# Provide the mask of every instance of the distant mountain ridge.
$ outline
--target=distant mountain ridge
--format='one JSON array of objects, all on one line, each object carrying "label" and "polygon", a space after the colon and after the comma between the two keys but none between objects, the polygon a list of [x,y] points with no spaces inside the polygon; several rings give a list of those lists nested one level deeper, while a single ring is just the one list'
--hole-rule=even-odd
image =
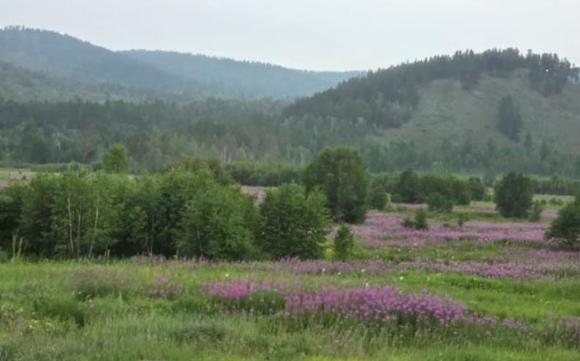
[{"label": "distant mountain ridge", "polygon": [[135,50],[121,52],[132,58],[153,66],[175,76],[180,76],[195,82],[215,86],[220,93],[252,98],[259,97],[290,98],[311,94],[328,89],[343,81],[361,74],[360,72],[320,72],[296,70],[274,65],[256,62],[239,61],[230,59],[174,52]]},{"label": "distant mountain ridge", "polygon": [[[357,74],[356,72],[335,73],[299,71],[266,64],[244,62],[227,59],[220,59],[197,55],[151,51],[135,51],[115,52],[72,37],[51,31],[30,29],[19,27],[8,27],[0,30],[0,61],[24,69],[40,73],[51,78],[54,83],[59,79],[64,82],[77,82],[96,89],[105,84],[128,89],[112,96],[130,100],[148,98],[142,94],[158,94],[158,98],[189,99],[196,99],[208,97],[253,98],[292,98],[306,96],[325,90]],[[106,98],[108,93],[102,93],[101,97]]]}]

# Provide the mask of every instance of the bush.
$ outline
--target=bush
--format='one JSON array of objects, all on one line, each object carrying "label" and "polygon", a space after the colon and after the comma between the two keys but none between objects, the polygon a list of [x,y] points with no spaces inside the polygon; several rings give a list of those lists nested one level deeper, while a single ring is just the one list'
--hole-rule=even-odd
[{"label": "bush", "polygon": [[328,206],[335,220],[350,223],[357,223],[365,220],[367,209],[368,183],[366,167],[357,149],[344,148],[326,149],[308,165],[303,174],[303,180],[308,193],[318,188],[325,194],[328,200]]},{"label": "bush", "polygon": [[469,205],[471,201],[471,194],[470,189],[468,183],[462,180],[458,179],[452,179],[451,181],[453,185],[453,197],[455,201],[458,205]]},{"label": "bush", "polygon": [[541,201],[534,201],[528,219],[532,222],[537,222],[541,220],[541,215],[544,209],[543,205]]},{"label": "bush", "polygon": [[533,193],[533,185],[531,179],[520,173],[513,173],[513,172],[504,176],[497,184],[495,188],[495,202],[498,210],[502,216],[510,218],[524,218],[528,216],[530,208],[532,207]]},{"label": "bush", "polygon": [[486,189],[482,181],[479,177],[470,177],[468,180],[468,185],[471,196],[471,199],[475,201],[483,201],[485,197],[486,193]]},{"label": "bush", "polygon": [[262,220],[260,239],[260,246],[263,251],[275,259],[279,259],[287,257],[298,257],[304,259],[312,259],[323,258],[323,246],[328,232],[329,216],[324,195],[315,189],[307,195],[304,186],[293,184],[284,184],[276,190],[268,191],[266,198],[260,209]]},{"label": "bush", "polygon": [[354,237],[352,233],[351,229],[348,225],[344,224],[340,226],[334,240],[334,255],[336,259],[341,261],[345,261],[351,257],[353,252],[354,244]]},{"label": "bush", "polygon": [[423,200],[421,180],[417,174],[411,169],[408,169],[401,173],[395,186],[395,190],[396,194],[400,196],[400,200],[405,203],[419,203]]},{"label": "bush", "polygon": [[468,215],[464,213],[460,213],[458,216],[457,223],[459,227],[463,227],[464,223],[468,221],[469,221],[469,215]]},{"label": "bush", "polygon": [[453,201],[439,193],[434,193],[429,196],[427,202],[430,211],[443,212],[450,213],[453,209]]},{"label": "bush", "polygon": [[421,230],[425,230],[429,228],[428,221],[427,212],[423,209],[419,209],[416,211],[415,220],[415,226],[414,224],[415,229]]},{"label": "bush", "polygon": [[553,221],[550,229],[547,233],[547,238],[557,239],[563,242],[563,244],[571,248],[580,246],[580,196],[577,196],[575,201],[567,205],[560,211],[557,219]]},{"label": "bush", "polygon": [[427,212],[423,209],[418,209],[416,212],[414,221],[412,220],[408,217],[404,219],[401,225],[406,228],[413,228],[419,230],[425,230],[429,229]]},{"label": "bush", "polygon": [[379,211],[384,209],[388,203],[389,199],[388,200],[388,195],[383,185],[379,181],[374,181],[371,185],[369,193],[369,199],[368,203],[370,207]]}]

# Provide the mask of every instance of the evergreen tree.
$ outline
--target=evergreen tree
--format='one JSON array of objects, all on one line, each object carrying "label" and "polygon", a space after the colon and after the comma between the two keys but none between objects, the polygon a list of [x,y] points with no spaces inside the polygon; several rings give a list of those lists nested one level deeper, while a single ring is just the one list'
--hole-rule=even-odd
[{"label": "evergreen tree", "polygon": [[335,237],[333,245],[334,247],[334,255],[336,259],[341,261],[345,261],[351,257],[353,251],[354,245],[354,237],[352,233],[351,228],[346,224],[342,224],[339,228]]},{"label": "evergreen tree", "polygon": [[519,110],[511,96],[506,96],[501,99],[499,107],[498,116],[498,128],[500,132],[501,132],[509,138],[514,141],[519,141],[520,137],[520,134],[523,124],[522,118]]}]

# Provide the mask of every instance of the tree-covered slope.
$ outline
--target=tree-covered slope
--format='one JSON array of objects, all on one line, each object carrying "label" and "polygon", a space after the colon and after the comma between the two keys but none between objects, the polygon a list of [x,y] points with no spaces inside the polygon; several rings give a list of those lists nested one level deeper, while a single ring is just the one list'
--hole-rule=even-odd
[{"label": "tree-covered slope", "polygon": [[0,60],[29,69],[42,72],[49,75],[72,78],[79,81],[88,82],[113,83],[133,87],[147,88],[171,92],[187,93],[193,95],[202,95],[205,90],[198,83],[168,74],[150,65],[133,60],[123,55],[72,37],[49,31],[11,27],[0,30]]},{"label": "tree-covered slope", "polygon": [[[452,56],[440,56],[418,62],[405,64],[370,73],[364,77],[354,78],[333,89],[297,101],[286,109],[286,115],[296,118],[311,117],[333,119],[340,122],[348,122],[365,130],[368,137],[380,143],[388,143],[394,141],[415,142],[420,149],[439,147],[451,143],[470,144],[474,146],[485,146],[491,139],[498,146],[520,147],[526,140],[529,147],[532,142],[548,142],[557,150],[567,153],[580,154],[580,117],[578,71],[573,65],[553,54],[536,55],[530,52],[525,55],[514,49],[492,50],[479,54],[471,52],[459,52]],[[513,107],[504,121],[512,124],[498,126],[501,100]]]},{"label": "tree-covered slope", "polygon": [[[476,89],[465,91],[458,80],[448,79],[436,80],[422,86],[418,90],[420,101],[410,114],[409,119],[397,128],[381,129],[372,138],[380,142],[388,142],[400,140],[412,141],[424,148],[443,146],[445,142],[460,144],[468,143],[475,147],[485,147],[491,138],[498,147],[523,147],[529,134],[534,145],[539,147],[545,141],[554,148],[564,153],[580,154],[580,86],[576,84],[569,84],[560,94],[548,97],[530,89],[525,72],[516,72],[507,77],[483,76]],[[520,110],[523,122],[520,139],[516,142],[500,132],[497,126],[498,120],[498,107],[502,98],[508,96],[512,97]]]},{"label": "tree-covered slope", "polygon": [[[266,64],[243,62],[232,60],[165,52],[147,52],[143,51],[115,52],[69,36],[50,31],[29,29],[18,27],[8,27],[0,30],[0,61],[29,70],[42,73],[53,78],[64,78],[70,82],[78,82],[93,86],[102,98],[111,99],[108,89],[112,84],[124,87],[128,90],[120,93],[122,99],[131,100],[142,100],[152,96],[158,99],[189,100],[215,96],[235,98],[239,97],[254,98],[292,98],[300,96],[308,96],[336,85],[341,81],[358,74],[354,72],[336,73],[298,71]],[[106,89],[100,89],[102,84],[107,84]]]},{"label": "tree-covered slope", "polygon": [[0,60],[0,98],[17,101],[26,101],[37,100],[55,102],[79,99],[96,102],[101,102],[109,100],[124,100],[137,102],[162,100],[183,101],[191,100],[185,95],[172,94],[147,88],[141,88],[129,87],[114,83],[84,82],[73,78],[48,75],[44,72],[29,70]]},{"label": "tree-covered slope", "polygon": [[274,98],[291,98],[313,94],[330,88],[345,80],[357,76],[360,72],[319,72],[296,70],[268,64],[255,62],[236,61],[231,59],[210,57],[202,55],[197,55],[172,52],[133,50],[133,51],[122,52],[132,58],[154,66],[168,73],[186,78],[211,87],[217,91],[220,95],[253,98],[269,97]]}]

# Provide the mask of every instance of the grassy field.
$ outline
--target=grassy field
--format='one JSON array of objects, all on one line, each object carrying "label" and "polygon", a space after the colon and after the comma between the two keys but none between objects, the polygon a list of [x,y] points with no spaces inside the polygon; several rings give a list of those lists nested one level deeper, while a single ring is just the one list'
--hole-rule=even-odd
[{"label": "grassy field", "polygon": [[[7,259],[0,266],[0,360],[448,360],[580,360],[580,253],[552,248],[542,238],[551,214],[540,222],[508,221],[495,214],[488,204],[475,204],[450,215],[433,215],[427,231],[408,230],[399,225],[403,218],[413,214],[412,206],[399,205],[388,212],[370,214],[366,223],[353,228],[357,241],[355,259],[347,262],[332,262],[330,248],[327,260],[301,262],[294,260],[273,262],[229,263],[141,258],[122,261],[109,260],[46,262],[35,263]],[[468,212],[469,219],[460,226],[458,214]]]}]

